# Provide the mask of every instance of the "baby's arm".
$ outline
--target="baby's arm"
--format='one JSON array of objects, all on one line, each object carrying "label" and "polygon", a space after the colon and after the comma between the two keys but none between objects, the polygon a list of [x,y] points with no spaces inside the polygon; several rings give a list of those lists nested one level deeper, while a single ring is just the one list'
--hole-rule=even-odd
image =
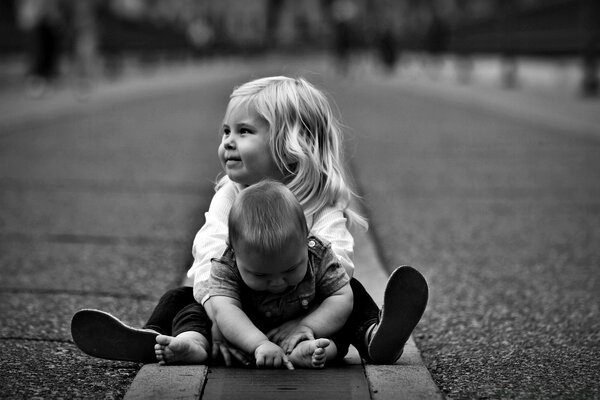
[{"label": "baby's arm", "polygon": [[327,337],[341,329],[346,322],[353,308],[353,293],[349,283],[338,290],[323,300],[323,302],[313,311],[307,315],[300,321],[299,325],[307,327],[312,330],[316,337]]},{"label": "baby's arm", "polygon": [[230,297],[224,296],[213,296],[211,298],[215,321],[218,325],[221,331],[228,341],[243,351],[250,354],[254,354],[257,367],[274,367],[278,368],[284,366],[289,369],[293,369],[292,364],[288,360],[282,348],[269,340],[266,335],[257,328],[243,311],[239,301]]}]

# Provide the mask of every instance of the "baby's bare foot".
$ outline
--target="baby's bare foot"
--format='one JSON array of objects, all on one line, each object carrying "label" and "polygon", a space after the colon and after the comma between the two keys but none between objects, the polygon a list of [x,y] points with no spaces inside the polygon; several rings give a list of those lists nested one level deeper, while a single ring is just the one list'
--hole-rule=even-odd
[{"label": "baby's bare foot", "polygon": [[208,359],[208,341],[200,334],[196,332],[184,332],[176,337],[161,335],[156,337],[155,353],[159,365],[174,364],[202,364]]},{"label": "baby's bare foot", "polygon": [[303,341],[297,344],[291,354],[289,355],[289,359],[296,368],[323,368],[327,360],[335,357],[337,350],[328,339],[321,338],[321,339]]}]

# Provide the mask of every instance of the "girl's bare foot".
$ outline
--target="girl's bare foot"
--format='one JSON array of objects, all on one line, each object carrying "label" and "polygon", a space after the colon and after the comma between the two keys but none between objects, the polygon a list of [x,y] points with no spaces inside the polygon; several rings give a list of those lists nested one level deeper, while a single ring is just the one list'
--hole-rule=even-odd
[{"label": "girl's bare foot", "polygon": [[175,337],[163,335],[156,336],[155,354],[159,365],[174,364],[203,364],[208,358],[208,354],[209,344],[207,339],[199,332],[184,332]]},{"label": "girl's bare foot", "polygon": [[288,358],[296,368],[324,368],[327,359],[333,359],[337,354],[337,347],[327,339],[321,338],[320,339],[303,341],[298,343]]}]

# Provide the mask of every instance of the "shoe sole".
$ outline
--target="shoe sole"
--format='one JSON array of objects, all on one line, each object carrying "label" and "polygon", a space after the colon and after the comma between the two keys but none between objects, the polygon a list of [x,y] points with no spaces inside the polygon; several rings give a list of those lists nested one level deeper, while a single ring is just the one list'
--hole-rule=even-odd
[{"label": "shoe sole", "polygon": [[384,302],[382,308],[380,322],[369,344],[368,352],[372,362],[378,364],[392,364],[396,362],[403,352],[404,346],[410,335],[418,323],[425,309],[428,298],[428,286],[424,277],[414,268],[407,266],[396,268],[390,276],[384,294]]},{"label": "shoe sole", "polygon": [[158,334],[127,326],[110,314],[99,310],[85,309],[75,313],[71,322],[71,334],[76,345],[85,353],[92,356],[105,359],[146,363],[157,363],[154,348]]}]

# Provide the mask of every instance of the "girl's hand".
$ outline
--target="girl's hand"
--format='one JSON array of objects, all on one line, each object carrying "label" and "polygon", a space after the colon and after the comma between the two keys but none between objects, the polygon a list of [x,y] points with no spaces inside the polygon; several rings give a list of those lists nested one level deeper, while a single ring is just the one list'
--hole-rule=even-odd
[{"label": "girl's hand", "polygon": [[227,366],[231,366],[233,360],[237,360],[247,367],[251,364],[251,358],[245,353],[229,344],[220,331],[216,323],[213,323],[211,330],[212,338],[212,359],[215,360],[221,355],[226,365]]},{"label": "girl's hand", "polygon": [[295,330],[282,340],[280,344],[279,344],[285,352],[286,354],[290,354],[299,342],[307,340],[315,340],[314,333],[311,328],[302,325],[298,325]]},{"label": "girl's hand", "polygon": [[297,318],[288,321],[273,329],[266,333],[269,340],[281,346],[282,342],[288,337],[295,332],[302,318]]},{"label": "girl's hand", "polygon": [[282,348],[270,341],[265,341],[256,348],[255,353],[256,365],[258,367],[279,368],[284,367],[290,370],[294,369],[293,365],[288,359]]},{"label": "girl's hand", "polygon": [[314,332],[309,327],[299,324],[300,319],[295,319],[284,323],[278,327],[273,329],[267,333],[267,337],[273,342],[282,347],[286,354],[290,354],[291,352],[300,341],[307,340],[314,340]]}]

